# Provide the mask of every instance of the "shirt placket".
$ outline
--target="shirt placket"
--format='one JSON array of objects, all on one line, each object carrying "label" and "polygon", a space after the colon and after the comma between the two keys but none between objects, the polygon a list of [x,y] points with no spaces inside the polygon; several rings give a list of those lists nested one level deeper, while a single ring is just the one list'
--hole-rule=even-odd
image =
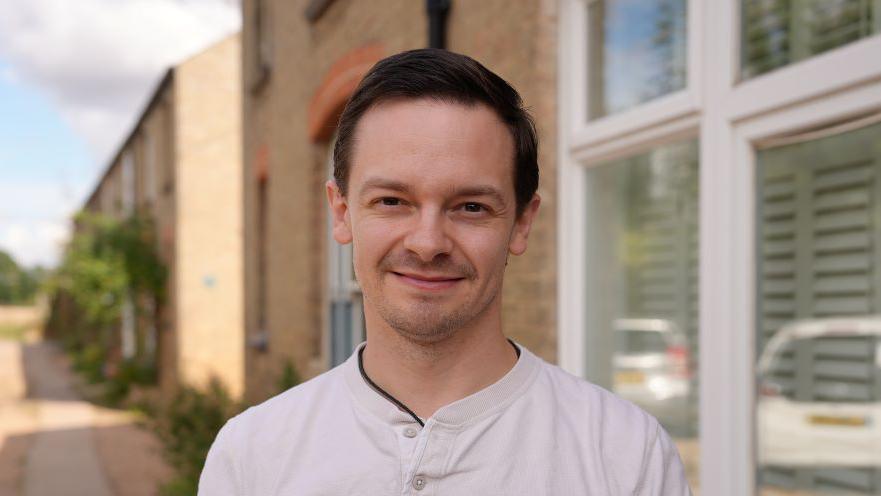
[{"label": "shirt placket", "polygon": [[[454,437],[452,432],[436,423],[433,419],[429,419],[425,426],[418,430],[415,437],[416,443],[405,472],[402,491],[402,495],[417,496],[437,495],[437,489],[444,475],[444,471]],[[408,434],[405,427],[403,437]]]},{"label": "shirt placket", "polygon": [[394,427],[399,446],[401,457],[401,472],[402,482],[406,485],[408,482],[406,478],[408,474],[419,449],[420,437],[423,427],[418,423],[414,421],[412,422],[403,424]]}]

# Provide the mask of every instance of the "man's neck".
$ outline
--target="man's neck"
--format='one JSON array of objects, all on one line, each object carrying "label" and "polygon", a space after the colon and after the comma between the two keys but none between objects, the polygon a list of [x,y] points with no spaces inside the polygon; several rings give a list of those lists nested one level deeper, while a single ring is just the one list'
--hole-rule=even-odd
[{"label": "man's neck", "polygon": [[414,343],[402,337],[395,331],[382,325],[369,327],[367,345],[362,355],[364,371],[372,382],[423,419],[429,418],[439,408],[475,393],[499,380],[517,363],[516,351],[502,334],[500,322],[496,319],[495,325],[461,329],[445,340],[427,345]]}]

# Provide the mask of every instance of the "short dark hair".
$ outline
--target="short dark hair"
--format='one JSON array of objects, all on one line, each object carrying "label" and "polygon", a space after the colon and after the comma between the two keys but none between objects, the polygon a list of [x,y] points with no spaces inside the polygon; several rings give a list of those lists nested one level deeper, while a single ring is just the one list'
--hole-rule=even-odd
[{"label": "short dark hair", "polygon": [[470,57],[444,50],[427,48],[402,52],[379,61],[364,77],[345,106],[339,121],[333,156],[334,162],[334,178],[341,191],[346,195],[354,136],[358,122],[366,112],[381,102],[396,99],[415,99],[426,98],[469,106],[481,103],[491,108],[508,128],[514,141],[514,185],[518,218],[538,188],[537,138],[534,123],[516,90],[503,79]]}]

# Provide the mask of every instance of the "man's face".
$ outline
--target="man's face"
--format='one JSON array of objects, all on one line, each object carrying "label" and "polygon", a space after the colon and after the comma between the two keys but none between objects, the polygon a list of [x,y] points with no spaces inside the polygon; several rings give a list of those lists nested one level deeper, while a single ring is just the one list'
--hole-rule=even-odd
[{"label": "man's face", "polygon": [[353,242],[354,270],[363,292],[368,315],[373,312],[404,337],[420,343],[438,342],[497,308],[508,253],[519,255],[526,250],[526,240],[539,200],[536,195],[518,219],[517,215],[513,179],[514,144],[509,131],[492,110],[482,105],[467,106],[424,99],[384,102],[365,113],[358,124],[351,157],[347,195],[343,196],[332,180],[326,185],[334,221],[334,238],[341,243]]}]

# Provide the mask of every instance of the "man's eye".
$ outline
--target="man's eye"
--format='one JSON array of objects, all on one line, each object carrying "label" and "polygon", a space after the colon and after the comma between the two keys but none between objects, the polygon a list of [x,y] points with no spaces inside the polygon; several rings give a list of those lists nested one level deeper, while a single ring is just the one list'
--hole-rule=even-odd
[{"label": "man's eye", "polygon": [[486,210],[482,204],[476,203],[465,203],[462,207],[464,211],[471,213],[480,213]]},{"label": "man's eye", "polygon": [[391,197],[385,197],[380,199],[380,203],[383,205],[388,206],[396,206],[401,205],[401,200],[397,198]]}]

